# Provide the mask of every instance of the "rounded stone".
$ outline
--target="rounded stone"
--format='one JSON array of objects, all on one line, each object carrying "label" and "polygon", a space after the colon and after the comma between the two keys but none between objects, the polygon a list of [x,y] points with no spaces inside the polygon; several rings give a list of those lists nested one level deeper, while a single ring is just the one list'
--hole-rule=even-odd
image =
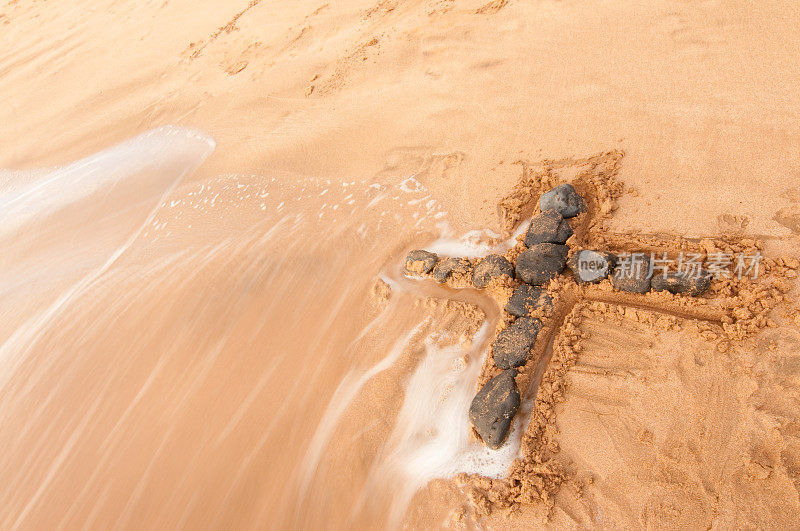
[{"label": "rounded stone", "polygon": [[554,210],[547,210],[533,217],[526,234],[525,244],[528,248],[540,243],[551,243],[564,244],[573,234],[573,230],[567,221],[559,213]]},{"label": "rounded stone", "polygon": [[492,279],[504,275],[514,278],[514,267],[506,258],[500,255],[488,255],[475,266],[473,270],[472,280],[475,287],[481,289],[486,287]]},{"label": "rounded stone", "polygon": [[476,432],[485,445],[493,449],[501,448],[507,437],[512,423],[521,403],[521,397],[515,381],[517,371],[512,369],[504,371],[487,382],[478,392],[472,400],[469,410],[469,419]]},{"label": "rounded stone", "polygon": [[709,289],[712,278],[711,273],[705,270],[701,270],[695,274],[688,274],[685,272],[668,272],[666,276],[662,275],[657,275],[652,278],[651,283],[651,287],[653,291],[667,291],[674,294],[687,294],[691,296],[696,296],[700,295]]},{"label": "rounded stone", "polygon": [[525,365],[529,359],[537,336],[542,327],[541,321],[534,318],[520,317],[499,333],[492,347],[493,358],[496,366],[502,369],[506,369],[518,367]]},{"label": "rounded stone", "polygon": [[617,259],[615,255],[609,252],[584,249],[572,255],[568,261],[568,265],[577,283],[594,283],[599,282],[608,277],[614,269],[616,265]]},{"label": "rounded stone", "polygon": [[645,293],[650,290],[651,285],[652,271],[650,271],[650,258],[643,253],[634,253],[617,258],[618,262],[611,277],[611,281],[614,288],[621,291],[636,293]]},{"label": "rounded stone", "polygon": [[535,285],[542,285],[558,275],[566,267],[568,247],[564,245],[548,243],[541,243],[533,246],[519,255],[517,260],[516,269],[517,278],[528,284]]},{"label": "rounded stone", "polygon": [[533,311],[539,308],[543,308],[548,313],[552,308],[552,299],[546,291],[538,287],[531,286],[523,283],[515,288],[504,309],[512,315],[518,317],[529,317]]},{"label": "rounded stone", "polygon": [[432,273],[432,277],[438,282],[443,283],[454,273],[467,274],[470,270],[470,264],[468,260],[461,258],[454,258],[448,257],[440,260],[436,265]]},{"label": "rounded stone", "polygon": [[554,210],[565,218],[571,218],[586,210],[584,201],[571,184],[565,183],[555,187],[542,195],[540,198],[540,208],[542,212],[549,210]]},{"label": "rounded stone", "polygon": [[414,274],[427,274],[434,268],[438,260],[438,255],[421,249],[409,251],[406,258],[405,268],[407,272]]}]

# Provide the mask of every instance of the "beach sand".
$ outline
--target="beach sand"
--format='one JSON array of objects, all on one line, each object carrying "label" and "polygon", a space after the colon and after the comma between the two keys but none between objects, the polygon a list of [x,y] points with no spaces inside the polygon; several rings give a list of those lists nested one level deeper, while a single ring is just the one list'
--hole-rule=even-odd
[{"label": "beach sand", "polygon": [[[467,0],[241,2],[163,1],[38,2],[15,0],[0,3],[0,182],[3,255],[0,259],[0,528],[165,528],[534,527],[792,527],[800,517],[800,315],[795,261],[800,254],[800,7],[791,2]],[[481,477],[474,462],[455,466],[443,446],[425,446],[452,418],[436,413],[438,393],[473,391],[492,374],[482,357],[501,317],[502,289],[487,295],[402,278],[404,253],[479,229],[489,246],[509,237],[532,212],[542,184],[582,178],[615,183],[600,224],[579,237],[618,249],[758,249],[770,260],[764,284],[717,286],[710,297],[740,328],[698,319],[686,302],[649,293],[645,310],[626,300],[563,290],[575,306],[552,327],[553,355],[526,392],[532,420],[521,445],[527,460],[509,472],[512,484]],[[148,137],[104,151],[155,129]]]}]

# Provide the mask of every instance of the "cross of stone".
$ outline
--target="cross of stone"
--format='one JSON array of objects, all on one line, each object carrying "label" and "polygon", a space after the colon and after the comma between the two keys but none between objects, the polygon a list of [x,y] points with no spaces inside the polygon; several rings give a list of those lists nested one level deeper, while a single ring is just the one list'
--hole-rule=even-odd
[{"label": "cross of stone", "polygon": [[[726,313],[716,308],[681,304],[681,297],[696,297],[705,293],[711,285],[713,275],[699,264],[691,271],[655,271],[653,262],[666,260],[666,254],[659,258],[643,249],[620,249],[611,242],[608,247],[590,245],[591,240],[602,242],[604,238],[592,238],[591,229],[596,227],[598,219],[611,211],[597,186],[582,186],[592,198],[589,210],[585,200],[571,184],[561,183],[538,197],[538,206],[524,235],[506,254],[492,254],[476,260],[458,257],[442,257],[422,249],[412,250],[406,257],[405,271],[408,276],[428,277],[455,287],[472,287],[489,292],[503,306],[503,317],[483,367],[480,387],[471,404],[469,415],[475,434],[486,446],[496,449],[504,444],[521,403],[521,387],[524,391],[533,384],[538,369],[548,362],[554,334],[574,305],[580,301],[599,301],[645,309],[655,312],[718,323],[729,321]],[[655,304],[643,294],[650,292],[668,292],[676,296]],[[550,331],[547,337],[542,337],[543,328]]]},{"label": "cross of stone", "polygon": [[[489,448],[502,447],[524,395],[535,397],[527,427],[520,422],[522,433],[520,452],[503,480],[467,474],[456,478],[456,483],[467,489],[472,508],[483,516],[498,508],[513,509],[523,503],[541,502],[552,508],[554,495],[569,475],[558,458],[554,405],[565,399],[566,372],[575,364],[586,334],[580,330],[581,321],[588,316],[616,321],[620,313],[659,328],[671,329],[694,323],[704,341],[713,341],[721,353],[767,327],[779,327],[777,313],[800,326],[800,308],[792,309],[790,293],[797,281],[800,262],[796,257],[764,258],[756,277],[710,274],[721,265],[713,258],[734,253],[760,255],[763,243],[731,228],[724,215],[719,216],[721,236],[690,238],[670,234],[617,231],[611,222],[621,194],[639,195],[633,187],[626,190],[617,178],[623,154],[615,150],[581,159],[544,160],[534,165],[520,160],[522,179],[500,203],[501,229],[510,236],[516,226],[527,230],[511,248],[501,254],[475,259],[439,256],[421,249],[408,253],[405,275],[433,279],[452,288],[480,288],[504,309],[489,353],[484,360],[469,413],[474,435]],[[656,270],[666,256],[686,253],[697,255],[691,274]],[[530,225],[521,224],[531,214]]]}]

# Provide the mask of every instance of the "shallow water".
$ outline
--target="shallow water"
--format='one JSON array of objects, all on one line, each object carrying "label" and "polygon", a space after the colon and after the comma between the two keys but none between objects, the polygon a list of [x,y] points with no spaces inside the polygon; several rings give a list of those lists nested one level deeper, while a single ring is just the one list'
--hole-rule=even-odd
[{"label": "shallow water", "polygon": [[[398,270],[406,249],[425,244],[441,253],[476,256],[509,245],[488,233],[471,233],[457,239],[447,228],[447,214],[413,176],[384,174],[373,179],[339,183],[293,175],[227,175],[180,185],[213,151],[213,140],[195,131],[163,127],[63,168],[27,173],[3,172],[2,245],[8,250],[0,260],[2,365],[0,393],[1,447],[0,521],[3,527],[295,526],[400,525],[414,494],[430,480],[470,471],[499,477],[518,451],[519,427],[504,451],[491,454],[470,439],[466,412],[499,309],[473,289],[457,291],[403,278]],[[416,304],[426,297],[453,298],[480,306],[488,318],[474,337],[449,337],[450,332],[468,328],[461,318]],[[379,277],[393,288],[388,302],[374,292]]]}]

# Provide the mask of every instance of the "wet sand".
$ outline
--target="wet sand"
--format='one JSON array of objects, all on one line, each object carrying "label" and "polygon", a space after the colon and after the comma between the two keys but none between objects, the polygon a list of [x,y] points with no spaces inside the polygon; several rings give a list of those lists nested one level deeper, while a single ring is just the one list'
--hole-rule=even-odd
[{"label": "wet sand", "polygon": [[[490,376],[482,357],[501,317],[495,300],[478,292],[404,280],[399,270],[407,250],[449,242],[464,251],[459,236],[482,229],[477,255],[506,238],[534,211],[530,190],[549,178],[570,181],[592,160],[613,154],[620,193],[598,233],[607,246],[651,248],[758,240],[768,258],[799,257],[799,8],[787,2],[542,2],[468,1],[239,3],[109,1],[89,4],[6,2],[0,10],[0,197],[3,207],[0,319],[0,472],[0,525],[5,528],[203,527],[294,528],[399,526],[516,527],[792,526],[800,514],[800,369],[796,275],[777,261],[768,277],[786,284],[786,292],[722,286],[715,294],[737,300],[724,311],[744,310],[741,332],[705,323],[673,301],[654,297],[665,314],[631,307],[632,302],[597,295],[553,334],[554,355],[526,396],[532,419],[522,449],[551,468],[516,471],[525,489],[459,473],[494,471],[506,461],[462,461],[476,442],[444,422],[463,406],[460,396]],[[152,130],[155,144],[110,152],[105,150]],[[544,471],[559,481],[537,484]]]}]

